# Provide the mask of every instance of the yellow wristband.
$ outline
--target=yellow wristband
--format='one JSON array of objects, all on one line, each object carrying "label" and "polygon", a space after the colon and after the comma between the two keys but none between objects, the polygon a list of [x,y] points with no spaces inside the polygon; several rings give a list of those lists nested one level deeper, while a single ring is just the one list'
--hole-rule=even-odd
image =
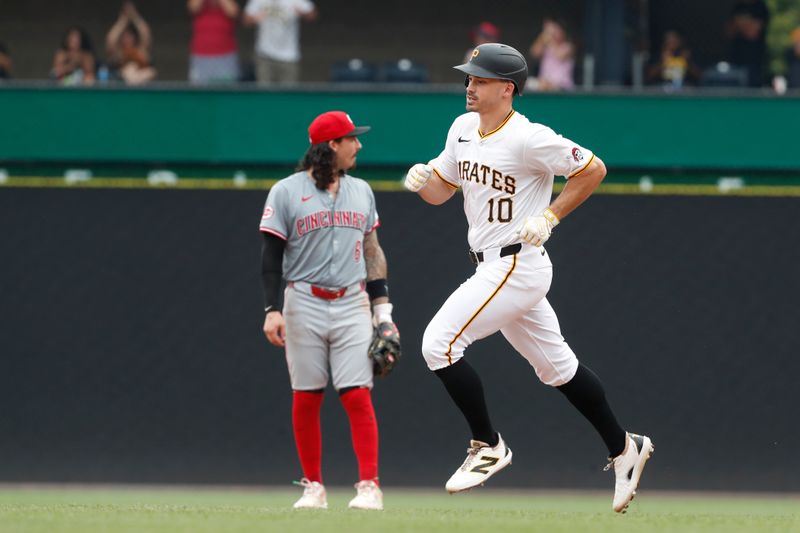
[{"label": "yellow wristband", "polygon": [[556,226],[560,221],[559,219],[552,210],[548,207],[543,211],[542,216],[543,216],[554,226]]}]

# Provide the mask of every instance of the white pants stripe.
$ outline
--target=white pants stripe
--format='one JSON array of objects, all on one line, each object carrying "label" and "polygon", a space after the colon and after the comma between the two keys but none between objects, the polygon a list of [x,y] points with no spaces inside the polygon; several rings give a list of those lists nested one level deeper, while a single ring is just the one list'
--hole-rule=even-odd
[{"label": "white pants stripe", "polygon": [[578,366],[578,360],[561,335],[557,316],[545,297],[552,281],[552,264],[543,249],[525,245],[519,254],[481,263],[473,276],[464,282],[445,302],[429,324],[424,334],[422,350],[429,368],[435,370],[451,365],[463,357],[465,349],[475,341],[500,331],[517,351],[530,362],[541,382],[558,387],[573,378]]},{"label": "white pants stripe", "polygon": [[513,257],[511,268],[503,279],[503,280],[492,293],[489,297],[472,316],[454,338],[450,342],[448,345],[448,350],[446,354],[448,358],[448,364],[452,364],[452,349],[453,345],[475,319],[491,301],[503,287],[515,269],[516,263],[516,254]]}]

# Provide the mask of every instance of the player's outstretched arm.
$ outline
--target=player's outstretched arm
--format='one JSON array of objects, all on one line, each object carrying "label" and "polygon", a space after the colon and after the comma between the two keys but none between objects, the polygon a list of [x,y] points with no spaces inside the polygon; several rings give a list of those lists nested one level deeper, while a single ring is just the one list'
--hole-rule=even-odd
[{"label": "player's outstretched arm", "polygon": [[440,178],[430,165],[422,164],[415,164],[409,171],[404,182],[405,188],[412,192],[417,192],[424,201],[433,205],[439,205],[450,199],[454,194],[456,189]]}]

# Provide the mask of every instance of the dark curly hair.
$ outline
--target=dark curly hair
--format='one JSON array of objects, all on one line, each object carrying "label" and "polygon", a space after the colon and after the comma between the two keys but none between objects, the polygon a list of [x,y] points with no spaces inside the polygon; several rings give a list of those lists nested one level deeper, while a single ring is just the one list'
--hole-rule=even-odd
[{"label": "dark curly hair", "polygon": [[336,170],[335,165],[336,154],[330,147],[327,142],[311,145],[306,152],[299,164],[296,170],[299,171],[313,169],[312,176],[315,181],[316,187],[320,190],[326,190],[334,180],[336,173],[340,176],[344,175],[344,170]]}]

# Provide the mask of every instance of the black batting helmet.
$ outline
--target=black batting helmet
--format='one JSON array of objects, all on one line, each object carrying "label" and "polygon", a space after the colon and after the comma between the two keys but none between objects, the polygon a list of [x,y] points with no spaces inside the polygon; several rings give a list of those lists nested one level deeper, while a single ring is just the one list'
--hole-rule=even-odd
[{"label": "black batting helmet", "polygon": [[524,56],[514,48],[504,44],[494,43],[488,43],[477,46],[472,53],[471,57],[467,63],[452,67],[466,74],[484,78],[501,79],[508,80],[514,83],[517,93],[521,95],[528,76],[528,68]]}]

